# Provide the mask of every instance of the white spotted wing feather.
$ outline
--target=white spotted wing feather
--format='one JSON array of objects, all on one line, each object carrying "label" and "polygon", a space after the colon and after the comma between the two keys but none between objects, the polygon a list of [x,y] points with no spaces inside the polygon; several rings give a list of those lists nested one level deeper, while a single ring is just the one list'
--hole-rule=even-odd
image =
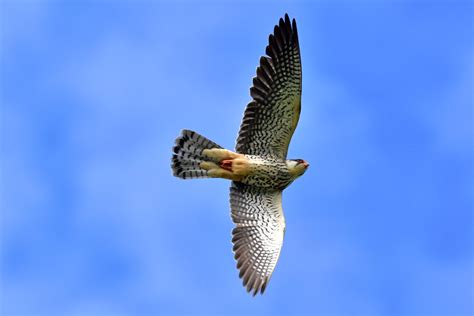
[{"label": "white spotted wing feather", "polygon": [[253,291],[253,296],[259,292],[263,293],[275,267],[279,257],[283,241],[285,226],[285,222],[281,202],[281,191],[277,190],[270,190],[249,186],[234,182],[231,187],[230,199],[232,220],[236,225],[232,232],[233,237],[232,241],[234,245],[233,249],[237,263],[237,267],[240,271],[239,275],[243,280],[243,284],[247,289],[248,292]]},{"label": "white spotted wing feather", "polygon": [[236,151],[245,154],[276,157],[285,160],[290,141],[298,122],[301,108],[301,98],[302,80],[301,61],[297,29],[295,19],[291,23],[287,14],[284,19],[280,19],[279,24],[274,27],[274,34],[269,36],[269,43],[266,49],[267,56],[260,57],[260,65],[257,69],[257,75],[253,80],[253,85],[249,91],[253,99],[247,106],[241,125],[236,146]]}]

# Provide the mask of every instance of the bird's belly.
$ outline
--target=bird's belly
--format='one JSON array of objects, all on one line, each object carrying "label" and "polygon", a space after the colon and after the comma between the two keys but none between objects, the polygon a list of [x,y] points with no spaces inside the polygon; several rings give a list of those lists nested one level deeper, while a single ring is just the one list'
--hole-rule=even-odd
[{"label": "bird's belly", "polygon": [[291,178],[286,165],[280,161],[276,161],[264,159],[260,157],[250,156],[246,156],[249,160],[250,164],[250,173],[242,178],[241,182],[248,185],[255,186],[263,188],[276,189],[283,189],[291,183]]}]

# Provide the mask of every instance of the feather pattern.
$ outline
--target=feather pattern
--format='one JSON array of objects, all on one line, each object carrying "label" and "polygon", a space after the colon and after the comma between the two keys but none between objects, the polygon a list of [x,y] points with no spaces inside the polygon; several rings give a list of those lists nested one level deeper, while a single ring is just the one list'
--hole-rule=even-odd
[{"label": "feather pattern", "polygon": [[257,76],[253,80],[253,85],[250,89],[250,94],[253,99],[246,107],[236,144],[236,151],[245,154],[275,157],[281,159],[286,159],[289,144],[298,122],[301,108],[301,94],[302,82],[301,61],[296,23],[294,19],[291,23],[287,13],[284,19],[279,19],[279,24],[275,26],[274,33],[269,36],[269,43],[265,50],[268,57],[264,56],[260,57],[260,64],[256,72]]},{"label": "feather pattern", "polygon": [[231,216],[233,221],[236,225],[232,232],[233,249],[237,263],[237,268],[240,270],[239,277],[243,279],[243,284],[246,288],[248,292],[253,291],[253,296],[259,292],[263,293],[267,285],[278,260],[282,245],[285,227],[285,222],[281,202],[281,191],[264,189],[233,182],[230,191]]},{"label": "feather pattern", "polygon": [[222,148],[218,144],[193,131],[185,129],[186,130],[182,130],[181,135],[176,140],[173,149],[173,153],[171,167],[173,171],[173,175],[183,179],[208,178],[208,171],[200,168],[200,163],[204,161],[209,161],[209,158],[203,156],[203,149]]}]

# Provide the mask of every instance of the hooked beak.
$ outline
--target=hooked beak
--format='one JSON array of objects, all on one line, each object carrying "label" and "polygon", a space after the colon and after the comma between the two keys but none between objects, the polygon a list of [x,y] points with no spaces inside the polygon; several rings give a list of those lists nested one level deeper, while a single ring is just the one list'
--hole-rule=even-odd
[{"label": "hooked beak", "polygon": [[308,163],[305,161],[303,161],[303,164],[305,168],[308,168],[309,167],[309,163]]}]

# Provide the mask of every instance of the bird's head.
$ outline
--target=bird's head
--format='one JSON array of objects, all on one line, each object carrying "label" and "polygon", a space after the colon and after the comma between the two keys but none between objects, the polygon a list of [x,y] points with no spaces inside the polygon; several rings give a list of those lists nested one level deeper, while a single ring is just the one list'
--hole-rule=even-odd
[{"label": "bird's head", "polygon": [[291,159],[286,161],[287,166],[290,173],[294,179],[298,178],[299,177],[305,173],[309,166],[309,163],[302,159]]}]

